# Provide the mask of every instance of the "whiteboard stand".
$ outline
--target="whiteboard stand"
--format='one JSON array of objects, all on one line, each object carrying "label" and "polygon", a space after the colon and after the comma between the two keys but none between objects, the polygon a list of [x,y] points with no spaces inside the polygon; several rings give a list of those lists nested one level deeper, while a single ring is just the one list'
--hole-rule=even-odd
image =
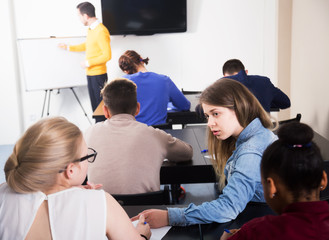
[{"label": "whiteboard stand", "polygon": [[[50,99],[51,93],[53,90],[54,89],[46,89],[45,92],[45,94],[43,106],[41,117],[42,118],[44,114],[45,107],[47,96],[48,93],[48,101],[47,112],[47,116],[49,116],[50,103]],[[76,99],[84,113],[84,114],[88,120],[90,124],[91,126],[92,124],[92,123],[89,118],[79,99],[76,93],[73,88],[74,87],[70,87],[70,88],[74,95]],[[59,88],[58,91],[60,90]]]},{"label": "whiteboard stand", "polygon": [[90,124],[91,126],[92,124],[90,120],[87,115],[87,114],[82,105],[78,97],[73,88],[74,87],[70,87],[70,88],[79,104],[82,109],[84,113],[84,114],[88,120]]},{"label": "whiteboard stand", "polygon": [[49,90],[48,100],[47,115],[48,117],[49,115],[50,101],[51,91],[52,93],[53,89],[46,89],[45,92],[44,102],[43,105],[41,117],[42,118],[44,114],[45,106],[48,92]]}]

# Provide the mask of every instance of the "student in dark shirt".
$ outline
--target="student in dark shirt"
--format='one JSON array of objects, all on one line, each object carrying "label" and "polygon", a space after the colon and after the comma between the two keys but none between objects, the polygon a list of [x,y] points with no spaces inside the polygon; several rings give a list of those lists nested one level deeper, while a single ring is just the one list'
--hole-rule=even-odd
[{"label": "student in dark shirt", "polygon": [[329,206],[327,201],[320,201],[320,191],[325,189],[327,185],[327,176],[324,170],[324,163],[317,145],[312,141],[313,137],[313,131],[308,125],[300,123],[295,122],[285,124],[279,129],[278,134],[279,139],[273,143],[265,150],[261,163],[261,173],[265,199],[272,209],[280,215],[276,216],[270,215],[263,217],[254,219],[242,226],[241,230],[231,229],[232,234],[224,233],[220,240],[261,239],[273,240],[275,239],[286,240],[296,239],[300,240],[313,239],[329,239]]},{"label": "student in dark shirt", "polygon": [[278,88],[274,86],[271,82],[269,78],[263,76],[255,75],[247,75],[249,70],[245,70],[243,63],[237,59],[232,59],[225,62],[222,69],[224,77],[236,80],[243,84],[254,94],[265,110],[265,111],[270,112],[271,107],[276,108],[285,109],[290,107],[290,100],[288,96]]},{"label": "student in dark shirt", "polygon": [[[238,81],[247,87],[255,96],[262,106],[266,112],[270,112],[271,108],[275,108],[284,109],[289,108],[291,104],[288,96],[278,88],[274,86],[271,82],[269,78],[263,76],[255,75],[247,75],[249,70],[245,70],[243,63],[237,59],[230,59],[223,64],[222,71],[225,78],[229,78]],[[203,117],[204,116],[202,108],[200,104],[196,106],[195,110],[199,117]]]}]

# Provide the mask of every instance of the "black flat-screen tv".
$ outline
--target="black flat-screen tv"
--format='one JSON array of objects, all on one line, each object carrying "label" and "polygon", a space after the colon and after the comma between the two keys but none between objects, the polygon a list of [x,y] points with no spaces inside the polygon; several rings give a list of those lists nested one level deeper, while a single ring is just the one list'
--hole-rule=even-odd
[{"label": "black flat-screen tv", "polygon": [[149,35],[159,33],[186,32],[187,27],[186,14],[186,0],[101,0],[103,24],[109,29],[111,35],[126,35],[130,34],[141,35]]}]

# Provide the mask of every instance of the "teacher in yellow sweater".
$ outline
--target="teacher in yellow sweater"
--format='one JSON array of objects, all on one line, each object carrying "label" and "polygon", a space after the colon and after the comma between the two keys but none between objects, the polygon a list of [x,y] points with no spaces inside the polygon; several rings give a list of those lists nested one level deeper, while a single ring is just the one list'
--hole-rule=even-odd
[{"label": "teacher in yellow sweater", "polygon": [[95,16],[95,7],[91,3],[87,2],[81,2],[77,7],[78,15],[81,21],[84,25],[89,27],[87,34],[86,42],[78,45],[68,45],[64,43],[60,43],[58,47],[72,51],[86,51],[86,61],[81,62],[81,66],[86,69],[87,78],[88,84],[88,89],[90,97],[93,112],[97,107],[102,99],[100,93],[100,91],[104,86],[108,79],[107,75],[107,71],[106,64],[111,58],[110,35],[108,30]]}]

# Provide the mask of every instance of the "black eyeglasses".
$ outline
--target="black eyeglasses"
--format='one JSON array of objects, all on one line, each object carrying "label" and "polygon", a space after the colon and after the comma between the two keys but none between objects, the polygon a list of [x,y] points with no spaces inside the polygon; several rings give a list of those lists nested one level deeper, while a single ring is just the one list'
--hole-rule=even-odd
[{"label": "black eyeglasses", "polygon": [[97,154],[96,150],[95,150],[92,148],[88,148],[89,154],[84,157],[81,158],[74,161],[72,162],[81,162],[85,160],[86,160],[90,163],[93,163],[95,161]]},{"label": "black eyeglasses", "polygon": [[[88,148],[88,154],[85,156],[79,159],[74,160],[73,162],[81,162],[85,160],[86,160],[90,163],[93,163],[95,161],[97,154],[96,150],[95,150],[92,148]],[[60,170],[59,173],[61,173],[65,171],[67,167],[67,165],[64,170]]]}]

